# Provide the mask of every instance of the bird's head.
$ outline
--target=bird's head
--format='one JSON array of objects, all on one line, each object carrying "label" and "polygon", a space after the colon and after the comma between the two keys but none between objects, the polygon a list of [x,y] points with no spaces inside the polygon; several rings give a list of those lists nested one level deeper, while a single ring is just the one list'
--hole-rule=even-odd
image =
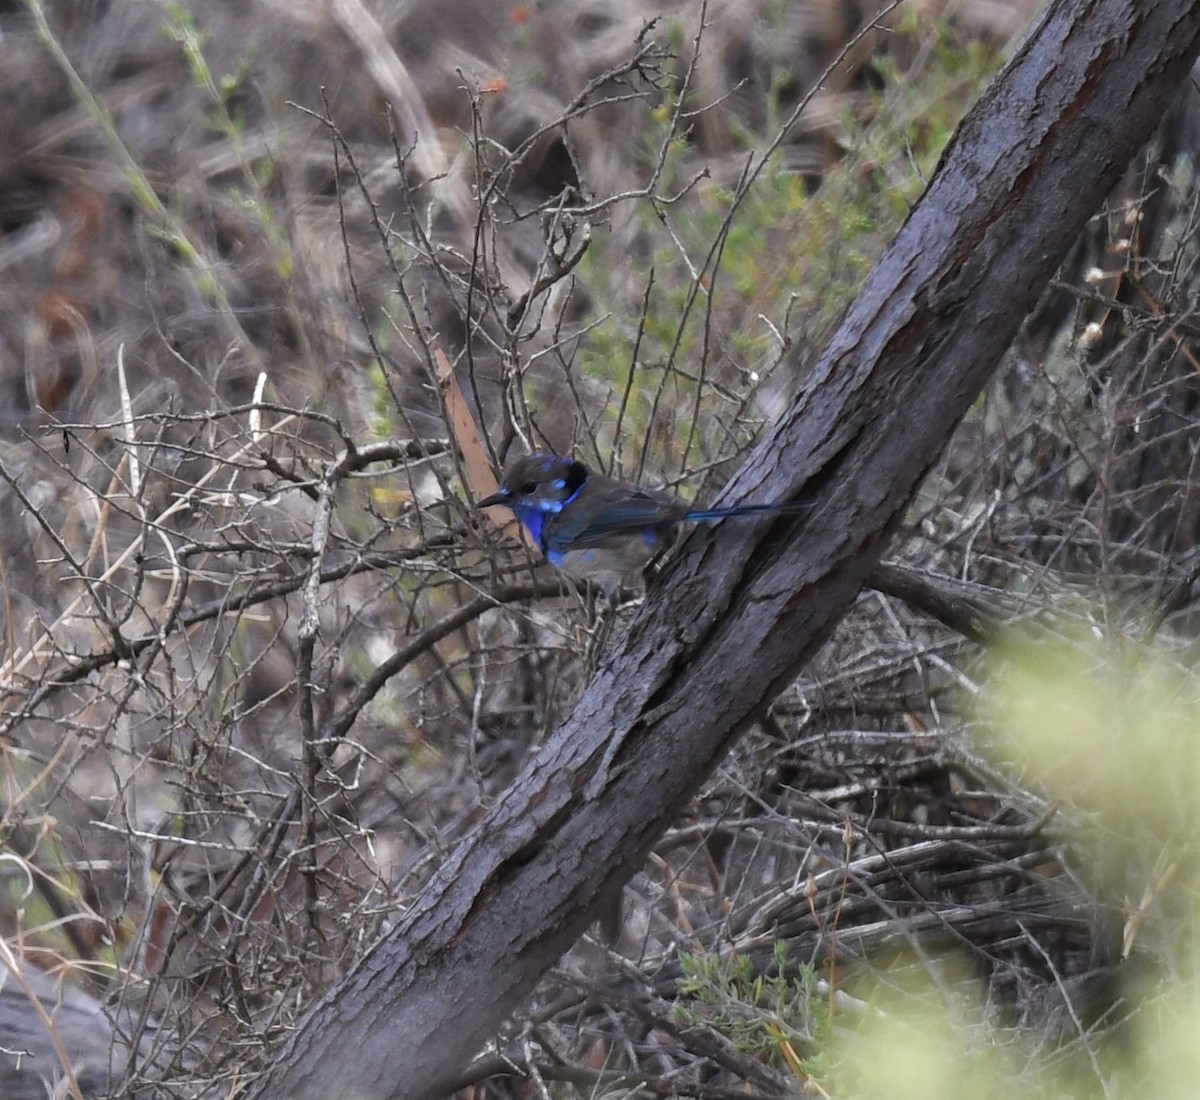
[{"label": "bird's head", "polygon": [[499,491],[477,502],[479,508],[501,505],[507,506],[524,521],[534,515],[557,514],[578,495],[589,477],[588,467],[577,460],[544,452],[535,452],[512,461],[503,477]]}]

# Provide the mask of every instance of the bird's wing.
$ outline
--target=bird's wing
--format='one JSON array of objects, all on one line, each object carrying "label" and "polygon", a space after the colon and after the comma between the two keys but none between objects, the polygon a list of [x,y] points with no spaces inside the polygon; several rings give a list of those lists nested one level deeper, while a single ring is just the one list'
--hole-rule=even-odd
[{"label": "bird's wing", "polygon": [[580,509],[569,505],[560,513],[548,518],[543,534],[548,543],[559,549],[603,546],[610,539],[619,539],[637,531],[668,528],[679,522],[687,510],[687,505],[671,494],[640,488],[635,488],[592,475],[598,484],[588,486],[588,498],[573,503],[586,505]]}]

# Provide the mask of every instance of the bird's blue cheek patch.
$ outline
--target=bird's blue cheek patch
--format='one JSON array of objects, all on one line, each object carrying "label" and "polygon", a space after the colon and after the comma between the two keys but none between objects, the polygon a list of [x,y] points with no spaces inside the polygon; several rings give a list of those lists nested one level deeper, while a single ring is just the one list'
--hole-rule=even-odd
[{"label": "bird's blue cheek patch", "polygon": [[555,514],[561,512],[565,502],[552,500],[539,500],[536,506],[542,513]]}]

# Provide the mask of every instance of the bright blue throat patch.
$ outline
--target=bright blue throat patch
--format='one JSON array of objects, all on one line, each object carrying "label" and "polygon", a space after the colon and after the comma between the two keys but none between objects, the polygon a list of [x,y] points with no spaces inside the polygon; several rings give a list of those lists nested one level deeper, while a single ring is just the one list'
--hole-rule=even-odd
[{"label": "bright blue throat patch", "polygon": [[545,547],[542,535],[543,526],[548,513],[537,505],[518,503],[513,506],[513,510],[519,520],[529,533],[532,538],[545,553]]}]

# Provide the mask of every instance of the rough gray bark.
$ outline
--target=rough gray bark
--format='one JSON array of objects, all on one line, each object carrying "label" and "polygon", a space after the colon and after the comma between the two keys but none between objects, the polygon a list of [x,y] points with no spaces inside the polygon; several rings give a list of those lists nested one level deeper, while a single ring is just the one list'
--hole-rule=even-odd
[{"label": "rough gray bark", "polygon": [[925,195],[877,266],[798,400],[738,474],[725,501],[820,496],[816,514],[697,532],[596,675],[575,711],[481,824],[457,847],[402,920],[307,1016],[250,1098],[424,1098],[442,1095],[471,1057],[642,862],[651,846],[754,717],[791,680],[829,634],[878,560],[906,504],[1080,231],[1186,79],[1200,43],[1200,8],[1185,0],[1056,0],[961,125]]},{"label": "rough gray bark", "polygon": [[[0,1096],[5,1100],[44,1100],[49,1096],[71,1096],[63,1060],[69,1065],[83,1097],[110,1095],[125,1077],[131,1053],[130,1034],[139,1034],[138,1057],[144,1072],[153,1073],[155,1059],[159,1052],[154,1026],[141,1026],[136,1012],[125,1007],[104,1005],[79,988],[53,978],[31,966],[24,966],[19,977],[0,964]],[[159,1093],[139,1092],[139,1096],[150,1100]]]}]

